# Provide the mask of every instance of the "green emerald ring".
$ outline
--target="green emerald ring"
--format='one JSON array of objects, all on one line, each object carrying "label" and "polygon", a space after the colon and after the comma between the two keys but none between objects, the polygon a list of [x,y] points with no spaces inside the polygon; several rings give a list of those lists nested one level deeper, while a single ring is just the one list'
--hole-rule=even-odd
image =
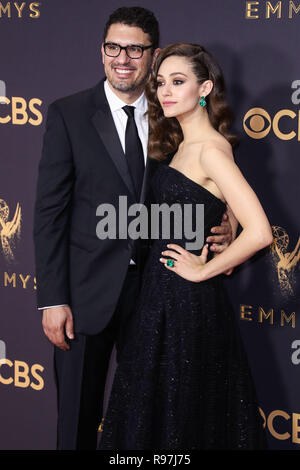
[{"label": "green emerald ring", "polygon": [[167,258],[167,263],[166,261],[167,266],[172,267],[174,267],[174,260],[168,259]]}]

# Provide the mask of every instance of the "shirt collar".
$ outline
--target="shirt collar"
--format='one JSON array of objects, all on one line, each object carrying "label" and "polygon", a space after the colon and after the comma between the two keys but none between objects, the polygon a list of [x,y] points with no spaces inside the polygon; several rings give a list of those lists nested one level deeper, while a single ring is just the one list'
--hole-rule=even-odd
[{"label": "shirt collar", "polygon": [[[107,80],[105,80],[104,85],[104,89],[110,108],[112,112],[119,110],[128,104],[119,98],[112,90],[108,84]],[[130,105],[135,107],[139,112],[144,113],[147,111],[147,100],[145,96],[144,91],[141,96],[134,102]]]}]

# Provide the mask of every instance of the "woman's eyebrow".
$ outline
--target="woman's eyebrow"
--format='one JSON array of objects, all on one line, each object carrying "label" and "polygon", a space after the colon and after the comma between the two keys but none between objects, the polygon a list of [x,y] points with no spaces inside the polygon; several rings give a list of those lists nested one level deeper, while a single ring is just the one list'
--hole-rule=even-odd
[{"label": "woman's eyebrow", "polygon": [[[170,74],[170,76],[177,75],[185,75],[183,76],[187,77],[187,75],[181,72],[174,72]],[[157,77],[163,77],[163,75],[159,74],[157,74]]]}]

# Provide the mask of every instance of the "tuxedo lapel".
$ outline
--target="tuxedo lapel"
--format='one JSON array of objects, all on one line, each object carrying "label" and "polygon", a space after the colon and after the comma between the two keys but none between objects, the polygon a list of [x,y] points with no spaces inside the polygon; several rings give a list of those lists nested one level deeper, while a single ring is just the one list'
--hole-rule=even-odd
[{"label": "tuxedo lapel", "polygon": [[[108,153],[112,161],[132,196],[135,198],[134,193],[135,195],[134,187],[128,167],[125,155],[123,151],[111,112],[104,91],[104,80],[101,80],[95,88],[95,94],[94,98],[95,110],[92,116],[92,122]],[[140,201],[143,204],[150,188],[150,182],[158,163],[158,161],[147,156]]]},{"label": "tuxedo lapel", "polygon": [[104,79],[95,87],[95,96],[96,112],[93,114],[92,119],[93,124],[107,151],[111,159],[124,182],[131,194],[134,196],[134,189],[130,173],[128,167],[125,155],[122,148],[112,115],[104,91]]}]

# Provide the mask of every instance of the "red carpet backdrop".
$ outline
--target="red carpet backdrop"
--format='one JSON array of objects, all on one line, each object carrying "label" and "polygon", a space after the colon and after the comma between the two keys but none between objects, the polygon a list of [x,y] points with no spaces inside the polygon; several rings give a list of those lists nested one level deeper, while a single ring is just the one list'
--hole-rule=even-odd
[{"label": "red carpet backdrop", "polygon": [[299,55],[300,1],[190,0],[138,1],[130,2],[91,0],[87,2],[50,0],[15,2],[1,0],[0,5],[0,144],[1,160],[0,185],[0,449],[55,449],[56,395],[52,361],[52,347],[43,334],[35,299],[36,289],[32,237],[33,211],[37,170],[41,149],[47,106],[55,99],[95,85],[103,75],[100,49],[104,25],[110,13],[120,6],[139,5],[152,10],[161,23],[161,46],[180,41],[201,43],[217,57],[223,69],[227,83],[228,99],[235,112],[234,130],[239,135],[240,144],[235,153],[237,163],[262,202],[274,231],[274,245],[237,269],[226,282],[252,368],[271,449],[300,449],[300,355],[299,268],[300,264],[299,211],[300,72]]}]

